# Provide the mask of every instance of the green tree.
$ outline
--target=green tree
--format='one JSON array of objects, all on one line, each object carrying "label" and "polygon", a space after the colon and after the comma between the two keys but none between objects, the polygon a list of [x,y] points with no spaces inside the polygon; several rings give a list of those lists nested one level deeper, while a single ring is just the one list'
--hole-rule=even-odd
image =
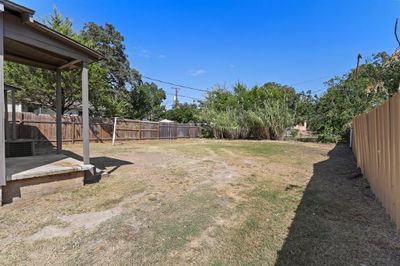
[{"label": "green tree", "polygon": [[103,55],[105,58],[96,64],[97,68],[93,69],[102,83],[96,90],[92,90],[90,94],[91,102],[95,111],[99,115],[125,117],[129,117],[132,106],[130,99],[129,90],[139,85],[141,81],[140,75],[138,71],[131,68],[125,49],[124,43],[124,38],[121,33],[117,31],[113,25],[107,23],[103,26],[90,22],[84,25],[80,35],[86,43],[90,43],[91,47]]},{"label": "green tree", "polygon": [[203,122],[210,135],[219,138],[249,138],[260,139],[264,138],[275,139],[282,139],[286,129],[292,126],[294,121],[294,109],[297,97],[295,90],[289,86],[285,86],[275,83],[267,83],[262,86],[255,86],[249,89],[243,84],[237,82],[232,91],[218,87],[207,95],[206,99],[200,103],[199,119]]},{"label": "green tree", "polygon": [[315,111],[315,106],[318,99],[318,97],[314,95],[314,97],[311,92],[312,91],[308,91],[306,92],[303,91],[297,94],[297,99],[295,105],[295,123],[297,124],[306,122],[309,124],[310,122],[316,114]]},{"label": "green tree", "polygon": [[327,92],[318,99],[315,104],[315,113],[311,119],[310,124],[312,130],[317,132],[321,141],[348,141],[352,118],[357,115],[368,111],[398,91],[400,79],[400,65],[397,54],[390,56],[383,52],[375,55],[360,66],[358,70],[354,69],[341,77],[336,77],[326,82]]},{"label": "green tree", "polygon": [[[17,96],[18,100],[30,108],[44,107],[55,110],[55,72],[14,63],[8,62],[5,65],[5,82],[23,88],[23,90],[18,91]],[[74,71],[63,72],[62,75],[62,84],[61,84],[63,96],[62,103],[63,101],[62,110],[65,112],[71,109],[79,106],[81,95],[80,96],[79,70],[72,70]],[[46,19],[45,23],[51,28],[62,33],[75,40],[80,42],[84,41],[72,30],[72,21],[67,17],[63,19],[60,13],[55,8],[53,13],[50,17]]]},{"label": "green tree", "polygon": [[130,65],[127,54],[125,53],[124,38],[121,33],[116,30],[113,25],[107,23],[103,26],[99,26],[92,22],[86,23],[81,33],[82,37],[88,42],[91,42],[94,49],[104,55],[104,59],[98,63],[102,69],[106,69],[106,78],[108,87],[103,87],[103,91],[99,94],[96,90],[91,96],[95,108],[99,107],[104,108],[109,111],[104,115],[111,116],[121,116],[131,118],[141,119],[158,120],[166,110],[162,103],[166,97],[165,92],[154,83],[143,83],[140,75],[138,71],[130,67]]},{"label": "green tree", "polygon": [[196,122],[197,120],[198,108],[196,104],[182,103],[184,104],[179,104],[178,106],[167,111],[166,110],[165,116],[167,119],[178,122],[179,123],[187,123]]},{"label": "green tree", "polygon": [[165,91],[160,88],[154,83],[149,83],[145,82],[133,88],[130,93],[130,101],[132,105],[130,113],[130,117],[137,119],[146,119],[155,121],[161,118],[165,112],[165,106],[162,104],[166,97]]},{"label": "green tree", "polygon": [[366,111],[371,106],[369,97],[364,88],[360,86],[360,82],[344,76],[345,77],[337,77],[327,82],[328,89],[326,93],[318,99],[315,109],[315,115],[310,124],[312,130],[318,133],[321,141],[335,142],[347,139],[347,136],[350,129],[352,118],[356,115]]},{"label": "green tree", "polygon": [[120,32],[116,30],[112,24],[107,23],[103,26],[91,22],[85,24],[80,34],[86,43],[91,43],[91,47],[103,55],[105,58],[98,63],[101,67],[107,69],[107,81],[113,90],[125,90],[128,85],[137,85],[140,83],[141,79],[140,75],[137,70],[131,68],[127,55],[125,51],[124,38]]},{"label": "green tree", "polygon": [[[89,89],[92,114],[97,116],[142,117],[147,116],[156,118],[163,112],[164,108],[161,104],[166,95],[161,92],[155,93],[159,90],[155,84],[142,84],[139,72],[131,68],[129,62],[127,54],[125,53],[124,38],[110,23],[101,26],[91,22],[85,24],[84,28],[78,32],[74,32],[72,20],[67,17],[63,17],[55,8],[53,14],[45,20],[47,26],[99,52],[104,56],[103,60],[90,65]],[[23,88],[17,95],[20,101],[32,109],[39,107],[44,107],[55,110],[55,72],[12,63],[6,63],[5,79],[7,83]],[[62,72],[62,82],[61,86],[63,95],[63,113],[79,107],[81,100],[80,68],[70,71]],[[137,99],[133,98],[137,91],[143,92],[150,91],[145,93],[139,93]],[[148,104],[139,104],[140,99],[145,103],[151,103],[150,111]]]}]

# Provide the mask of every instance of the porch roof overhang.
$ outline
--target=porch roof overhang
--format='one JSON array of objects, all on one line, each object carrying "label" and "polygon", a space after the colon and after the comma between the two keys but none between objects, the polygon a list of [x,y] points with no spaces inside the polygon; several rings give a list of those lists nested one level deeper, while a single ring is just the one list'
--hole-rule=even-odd
[{"label": "porch roof overhang", "polygon": [[[102,55],[95,51],[57,32],[38,22],[33,19],[34,11],[28,8],[19,5],[7,0],[0,0],[0,124],[0,197],[1,195],[1,187],[6,185],[5,141],[6,133],[6,122],[5,109],[6,109],[4,87],[4,60],[11,61],[40,68],[52,70],[56,72],[55,78],[56,84],[56,106],[57,110],[56,120],[57,152],[61,154],[62,148],[62,105],[61,70],[70,69],[77,67],[81,69],[82,103],[82,124],[83,154],[83,164],[89,167],[94,175],[94,167],[90,165],[90,155],[89,142],[90,138],[89,117],[89,89],[88,64],[92,63],[101,59]],[[15,129],[15,122],[13,126]]]},{"label": "porch roof overhang", "polygon": [[16,4],[10,1],[4,0],[0,0],[0,8],[2,8],[4,13],[4,54],[5,60],[51,70],[56,70],[71,69],[79,65],[83,62],[90,64],[101,59],[102,55],[95,51],[79,43],[68,37],[57,32],[38,22],[33,19],[34,11]]},{"label": "porch roof overhang", "polygon": [[7,84],[4,84],[4,89],[5,93],[7,91],[16,91],[21,90],[21,88],[11,85]]}]

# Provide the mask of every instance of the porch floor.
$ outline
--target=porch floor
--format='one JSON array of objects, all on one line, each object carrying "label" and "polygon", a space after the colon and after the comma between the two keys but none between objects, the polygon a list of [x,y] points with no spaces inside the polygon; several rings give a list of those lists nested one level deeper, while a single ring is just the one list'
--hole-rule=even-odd
[{"label": "porch floor", "polygon": [[71,173],[84,171],[89,170],[94,166],[88,165],[84,165],[83,162],[77,160],[67,156],[63,154],[48,154],[46,155],[23,157],[6,158],[6,181],[27,179],[31,178],[55,175]]}]

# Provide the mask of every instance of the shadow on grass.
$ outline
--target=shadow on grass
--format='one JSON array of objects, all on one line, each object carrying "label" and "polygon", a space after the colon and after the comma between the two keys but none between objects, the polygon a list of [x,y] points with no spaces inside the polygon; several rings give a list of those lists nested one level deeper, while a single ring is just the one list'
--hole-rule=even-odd
[{"label": "shadow on grass", "polygon": [[[110,174],[115,171],[120,167],[126,165],[130,165],[135,164],[132,162],[118,159],[104,156],[100,156],[102,157],[91,157],[89,162],[102,172],[105,173]],[[83,157],[82,156],[75,153],[64,149],[62,153],[66,155],[79,161],[83,161]],[[107,168],[111,168],[112,169],[107,169]]]},{"label": "shadow on grass", "polygon": [[284,244],[278,254],[276,265],[400,265],[400,241],[394,225],[383,208],[375,199],[365,178],[356,175],[357,169],[355,160],[350,149],[344,145],[338,145],[329,152],[329,159],[315,164],[313,175],[304,192],[303,197],[297,209]]},{"label": "shadow on grass", "polygon": [[[55,183],[62,181],[83,177],[83,185],[98,183],[105,174],[110,174],[115,171],[121,166],[134,164],[132,162],[104,156],[100,157],[91,158],[91,163],[95,166],[98,171],[94,174],[87,171],[77,170],[73,168],[70,172],[61,172],[47,176],[43,176],[42,172],[53,167],[57,168],[61,167],[53,164],[66,159],[66,156],[70,157],[79,161],[80,162],[74,163],[76,168],[83,160],[82,156],[79,155],[70,151],[63,151],[63,155],[49,153],[49,156],[34,156],[15,158],[7,158],[7,175],[11,179],[11,175],[31,170],[35,174],[39,176],[31,175],[19,180],[7,181],[7,186],[5,186],[1,192],[2,194],[2,203],[12,203],[15,198],[21,198],[22,194],[21,189],[28,187],[32,187],[47,183]],[[36,169],[40,169],[46,166],[48,167],[38,173]],[[51,169],[47,171],[51,173]]]}]

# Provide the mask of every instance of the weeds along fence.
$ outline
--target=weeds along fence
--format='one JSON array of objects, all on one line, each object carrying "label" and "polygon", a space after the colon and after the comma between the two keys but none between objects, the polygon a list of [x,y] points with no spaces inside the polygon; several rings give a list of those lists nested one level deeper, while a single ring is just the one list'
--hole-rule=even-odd
[{"label": "weeds along fence", "polygon": [[398,229],[400,229],[400,94],[398,93],[389,100],[385,102],[368,113],[357,116],[353,120],[353,131],[352,144],[358,165],[361,169],[363,173],[368,179],[371,187],[376,196],[382,203],[396,224]]},{"label": "weeds along fence", "polygon": [[[118,118],[116,125],[114,119],[108,118],[90,118],[90,141],[95,142],[103,142],[112,141],[113,137],[114,127],[115,126],[115,141],[141,140],[162,139],[194,138],[198,138],[200,130],[198,125],[190,124],[168,123],[134,120]],[[56,143],[56,115],[38,114],[24,112],[16,114],[17,132],[18,138],[28,139],[32,139],[37,143]],[[62,117],[62,137],[63,143],[78,143],[82,141],[82,117],[78,116],[68,116],[66,115]],[[9,113],[9,121],[11,121],[11,113]]]}]

